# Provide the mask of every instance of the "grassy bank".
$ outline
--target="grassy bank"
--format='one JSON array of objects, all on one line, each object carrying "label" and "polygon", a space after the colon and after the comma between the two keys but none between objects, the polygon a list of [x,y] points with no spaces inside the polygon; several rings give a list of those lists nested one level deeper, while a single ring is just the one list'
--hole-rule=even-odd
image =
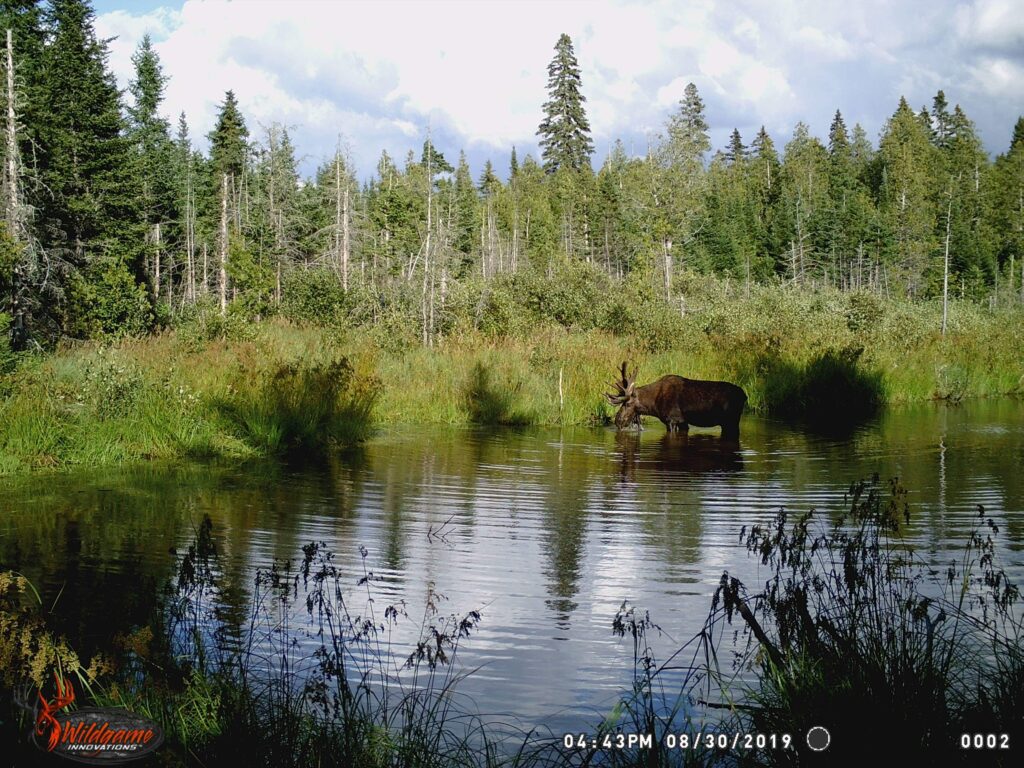
[{"label": "grassy bank", "polygon": [[[256,323],[203,313],[160,335],[63,349],[45,358],[26,358],[0,380],[0,474],[42,467],[85,466],[154,458],[240,458],[353,444],[367,434],[370,423],[604,424],[613,412],[602,396],[620,360],[635,361],[643,382],[671,372],[694,378],[731,380],[745,387],[751,409],[798,421],[826,421],[838,413],[853,420],[869,416],[882,404],[1024,393],[1024,313],[1020,309],[986,310],[967,302],[953,302],[947,336],[940,335],[941,305],[882,299],[875,295],[803,291],[785,286],[752,287],[705,281],[689,286],[690,300],[682,312],[653,301],[636,308],[620,297],[587,315],[585,301],[573,315],[505,305],[499,286],[483,297],[477,321],[456,326],[427,348],[399,328],[352,326],[346,317],[323,312],[317,325],[284,316]],[[519,311],[535,313],[527,323],[498,321]]]},{"label": "grassy bank", "polygon": [[90,345],[62,351],[48,358],[24,360],[15,373],[4,378],[0,414],[0,474],[32,469],[98,465],[162,459],[241,459],[350,447],[367,435],[375,394],[368,378],[358,375],[338,348],[318,335],[277,327],[253,331],[250,341],[202,340],[175,333],[124,342],[113,346]]}]

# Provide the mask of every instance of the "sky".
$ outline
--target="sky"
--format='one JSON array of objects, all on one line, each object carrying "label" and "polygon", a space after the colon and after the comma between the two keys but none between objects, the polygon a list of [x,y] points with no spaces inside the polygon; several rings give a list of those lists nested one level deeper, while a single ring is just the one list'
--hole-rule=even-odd
[{"label": "sky", "polygon": [[372,175],[383,149],[401,162],[411,148],[419,154],[427,134],[453,164],[463,149],[476,176],[488,158],[506,176],[511,147],[538,156],[536,131],[547,95],[547,68],[561,32],[573,39],[596,150],[595,169],[618,138],[632,155],[643,154],[677,108],[687,82],[694,82],[705,103],[713,147],[722,148],[735,127],[748,145],[763,124],[781,151],[799,120],[824,141],[837,107],[850,128],[858,121],[875,141],[902,94],[915,109],[930,105],[938,88],[967,111],[990,155],[1006,152],[1014,123],[1024,111],[1024,0],[877,0],[625,2],[486,1],[370,2],[315,0],[186,0],[182,2],[95,0],[97,35],[109,39],[110,65],[123,88],[133,76],[131,56],[144,34],[150,34],[169,80],[162,110],[175,126],[179,112],[185,111],[195,144],[204,150],[225,90],[234,89],[254,140],[275,121],[287,127],[299,152],[303,174],[308,175],[342,143],[363,180]]}]

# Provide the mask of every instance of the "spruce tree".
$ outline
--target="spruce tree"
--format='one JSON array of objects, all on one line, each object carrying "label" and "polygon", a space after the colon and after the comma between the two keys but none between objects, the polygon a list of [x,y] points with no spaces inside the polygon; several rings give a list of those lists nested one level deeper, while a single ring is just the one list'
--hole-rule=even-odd
[{"label": "spruce tree", "polygon": [[46,222],[50,242],[77,264],[83,265],[95,254],[113,249],[141,254],[136,212],[138,194],[131,177],[130,146],[125,137],[118,90],[113,76],[106,67],[107,46],[94,35],[92,9],[83,0],[54,0],[47,14],[52,38],[44,51],[38,87],[48,108],[40,124],[37,158],[41,182],[50,192],[41,198],[41,220]]},{"label": "spruce tree", "polygon": [[540,142],[545,172],[553,173],[562,168],[578,171],[590,168],[590,156],[593,151],[593,144],[590,137],[590,126],[583,106],[585,99],[581,91],[580,71],[569,36],[562,33],[555,47],[556,54],[548,68],[548,85],[549,99],[543,106],[545,115],[536,134],[542,137]]},{"label": "spruce tree", "polygon": [[176,208],[176,181],[174,177],[174,157],[169,124],[158,112],[168,78],[163,75],[158,57],[149,37],[145,35],[132,59],[135,69],[135,76],[128,86],[134,103],[128,106],[128,136],[133,148],[138,187],[141,193],[138,203],[139,213],[145,225],[149,253],[146,261],[152,291],[159,297],[161,286],[161,258],[167,247],[168,233],[167,224],[178,219]]},{"label": "spruce tree", "polygon": [[455,174],[454,186],[455,206],[453,245],[456,251],[462,255],[462,266],[463,270],[469,267],[474,246],[477,242],[478,200],[476,190],[464,151],[461,150]]},{"label": "spruce tree", "polygon": [[727,161],[729,165],[734,165],[743,161],[747,155],[747,147],[743,144],[741,134],[735,127],[730,136],[730,140],[725,155]]},{"label": "spruce tree", "polygon": [[216,176],[227,173],[230,177],[239,178],[244,167],[247,145],[248,132],[233,90],[228,90],[219,111],[215,127],[208,136],[210,143],[210,155],[211,169]]},{"label": "spruce tree", "polygon": [[784,265],[779,258],[782,247],[778,240],[778,224],[781,193],[781,165],[773,141],[762,125],[751,146],[752,159],[751,166],[751,182],[754,188],[755,200],[755,243],[759,261],[769,263],[781,274],[784,270]]},{"label": "spruce tree", "polygon": [[948,110],[948,104],[944,92],[940,89],[934,98],[930,121],[933,129],[931,135],[932,140],[939,148],[947,148],[953,136],[953,130],[952,117]]},{"label": "spruce tree", "polygon": [[935,235],[938,217],[935,202],[934,170],[936,162],[936,151],[931,142],[928,128],[919,115],[915,115],[905,99],[901,98],[897,109],[883,128],[877,159],[880,166],[879,213],[887,232],[887,243],[905,283],[908,294],[917,295],[924,289],[923,279],[928,260],[936,248]]},{"label": "spruce tree", "polygon": [[671,164],[681,168],[692,168],[697,165],[703,166],[704,157],[711,147],[704,112],[704,105],[695,84],[691,82],[684,88],[684,96],[676,113],[669,118],[667,148],[670,155],[669,160]]},{"label": "spruce tree", "polygon": [[37,199],[41,235],[51,255],[66,267],[61,281],[69,292],[63,323],[66,332],[78,335],[100,333],[138,333],[151,323],[150,307],[140,284],[145,284],[145,226],[138,210],[139,191],[130,144],[126,137],[117,85],[106,65],[107,44],[96,37],[91,6],[81,0],[54,0],[47,9],[48,42],[42,53],[37,88],[41,109],[37,125],[38,147],[35,156],[41,187],[47,191]]}]

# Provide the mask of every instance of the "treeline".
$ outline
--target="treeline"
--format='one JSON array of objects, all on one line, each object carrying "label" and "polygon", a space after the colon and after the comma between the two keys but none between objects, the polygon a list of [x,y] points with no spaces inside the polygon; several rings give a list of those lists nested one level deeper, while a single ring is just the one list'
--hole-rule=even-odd
[{"label": "treeline", "polygon": [[490,162],[475,176],[462,153],[450,160],[427,136],[421,149],[398,161],[383,152],[372,179],[361,185],[341,144],[309,180],[301,178],[289,132],[279,124],[250,130],[231,90],[223,98],[207,157],[196,151],[184,113],[173,127],[159,114],[167,78],[148,36],[134,54],[135,74],[125,95],[118,90],[88,2],[7,0],[0,5],[0,29],[8,30],[3,55],[3,230],[0,234],[0,323],[8,324],[15,349],[70,337],[144,333],[196,308],[253,318],[275,313],[291,294],[315,309],[319,293],[329,292],[359,303],[358,315],[368,324],[395,316],[427,344],[443,332],[446,308],[460,286],[473,285],[484,298],[494,281],[515,288],[506,274],[528,272],[555,291],[565,264],[590,263],[586,273],[629,282],[641,297],[683,309],[685,272],[713,273],[748,283],[780,281],[923,298],[942,294],[944,282],[953,295],[997,305],[1024,299],[1024,117],[1017,121],[1009,150],[991,163],[968,116],[939,91],[930,107],[916,111],[902,98],[875,147],[859,124],[849,128],[837,110],[825,143],[800,122],[781,150],[763,128],[748,143],[738,132],[713,156],[703,101],[692,83],[643,157],[631,156],[618,141],[595,173],[580,74],[569,37],[562,35],[549,68],[549,94],[540,128],[542,158],[512,156],[504,181]]}]

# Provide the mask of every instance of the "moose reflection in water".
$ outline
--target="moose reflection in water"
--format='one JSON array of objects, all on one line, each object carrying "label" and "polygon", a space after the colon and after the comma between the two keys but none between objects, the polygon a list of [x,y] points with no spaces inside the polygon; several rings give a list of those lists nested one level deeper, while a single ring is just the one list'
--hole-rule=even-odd
[{"label": "moose reflection in water", "polygon": [[668,432],[657,441],[643,444],[640,436],[637,432],[621,431],[616,436],[616,446],[621,462],[620,475],[623,481],[634,482],[648,475],[655,477],[669,473],[677,474],[682,473],[699,474],[709,472],[737,472],[743,470],[743,458],[738,441],[716,439],[708,435],[692,435]]},{"label": "moose reflection in water", "polygon": [[677,375],[667,375],[650,384],[637,387],[635,383],[637,375],[635,367],[631,376],[627,376],[627,363],[623,362],[620,369],[621,380],[611,383],[616,391],[605,395],[610,403],[619,407],[614,419],[615,425],[620,430],[630,425],[640,426],[640,416],[655,416],[665,424],[669,431],[688,432],[689,426],[708,427],[721,426],[723,437],[737,439],[739,434],[739,422],[747,397],[742,388],[729,382],[688,379]]}]

